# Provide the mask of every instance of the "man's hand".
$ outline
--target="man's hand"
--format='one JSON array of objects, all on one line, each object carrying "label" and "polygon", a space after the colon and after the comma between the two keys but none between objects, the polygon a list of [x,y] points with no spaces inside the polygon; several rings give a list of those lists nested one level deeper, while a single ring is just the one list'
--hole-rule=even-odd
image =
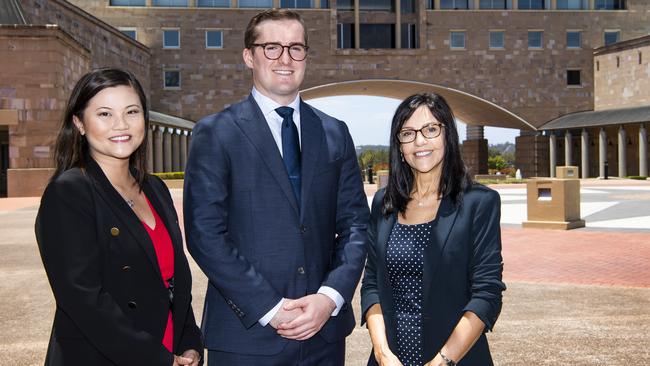
[{"label": "man's hand", "polygon": [[190,366],[198,366],[201,359],[199,353],[195,350],[191,349],[186,351],[180,356],[174,356],[174,361],[173,366],[189,365]]},{"label": "man's hand", "polygon": [[327,296],[323,294],[313,294],[298,299],[285,302],[283,305],[284,310],[289,311],[293,311],[299,309],[304,313],[289,322],[280,323],[278,328],[278,334],[286,338],[296,340],[306,340],[310,338],[318,332],[329,318],[337,305]]},{"label": "man's hand", "polygon": [[273,328],[278,329],[279,324],[290,322],[302,314],[303,314],[303,310],[301,308],[297,308],[289,310],[286,310],[285,308],[288,302],[293,301],[289,299],[285,299],[279,310],[270,321],[269,323]]}]

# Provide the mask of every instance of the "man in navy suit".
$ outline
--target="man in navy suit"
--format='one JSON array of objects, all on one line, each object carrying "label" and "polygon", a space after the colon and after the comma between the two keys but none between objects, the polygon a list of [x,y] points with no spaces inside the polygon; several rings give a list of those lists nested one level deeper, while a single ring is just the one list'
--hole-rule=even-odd
[{"label": "man in navy suit", "polygon": [[188,250],[209,279],[202,325],[210,365],[343,365],[345,358],[345,337],[350,334],[355,324],[351,301],[366,258],[364,243],[369,213],[353,142],[345,124],[303,102],[298,95],[304,77],[308,50],[306,29],[298,13],[284,9],[264,11],[252,18],[246,30],[243,58],[253,77],[253,90],[248,98],[198,122],[195,128],[185,175],[185,222]]}]

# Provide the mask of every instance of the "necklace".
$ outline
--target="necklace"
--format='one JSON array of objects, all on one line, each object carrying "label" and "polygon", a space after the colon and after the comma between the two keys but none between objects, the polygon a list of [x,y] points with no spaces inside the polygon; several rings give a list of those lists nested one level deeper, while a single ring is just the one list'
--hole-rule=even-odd
[{"label": "necklace", "polygon": [[126,203],[129,207],[129,208],[133,209],[135,205],[134,200],[125,198],[126,197],[123,197]]},{"label": "necklace", "polygon": [[417,198],[415,194],[413,194],[413,197],[417,202],[418,207],[422,207],[426,204],[422,201],[427,196],[431,188],[431,184],[427,189],[420,197],[421,198]]}]

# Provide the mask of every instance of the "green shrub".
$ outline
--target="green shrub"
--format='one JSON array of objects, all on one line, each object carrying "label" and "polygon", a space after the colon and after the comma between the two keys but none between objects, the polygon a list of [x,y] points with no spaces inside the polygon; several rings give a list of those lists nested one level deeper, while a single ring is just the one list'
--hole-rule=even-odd
[{"label": "green shrub", "polygon": [[154,175],[164,180],[167,179],[184,179],[184,172],[162,172],[160,173],[151,173]]},{"label": "green shrub", "polygon": [[645,176],[629,176],[626,178],[630,179],[639,180],[645,180],[648,178]]}]

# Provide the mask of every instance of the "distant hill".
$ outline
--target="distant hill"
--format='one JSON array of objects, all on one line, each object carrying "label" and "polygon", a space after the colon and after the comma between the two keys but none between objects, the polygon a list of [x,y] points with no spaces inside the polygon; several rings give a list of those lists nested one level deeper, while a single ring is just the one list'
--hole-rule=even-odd
[{"label": "distant hill", "polygon": [[389,150],[389,146],[385,145],[358,145],[360,146],[356,146],[356,152],[357,156],[361,155],[364,152],[368,150],[378,150],[380,151],[385,150]]},{"label": "distant hill", "polygon": [[498,150],[500,154],[509,153],[514,153],[515,151],[515,144],[514,144],[510,142],[504,142],[506,143],[494,144],[490,144],[490,148],[492,148]]}]

